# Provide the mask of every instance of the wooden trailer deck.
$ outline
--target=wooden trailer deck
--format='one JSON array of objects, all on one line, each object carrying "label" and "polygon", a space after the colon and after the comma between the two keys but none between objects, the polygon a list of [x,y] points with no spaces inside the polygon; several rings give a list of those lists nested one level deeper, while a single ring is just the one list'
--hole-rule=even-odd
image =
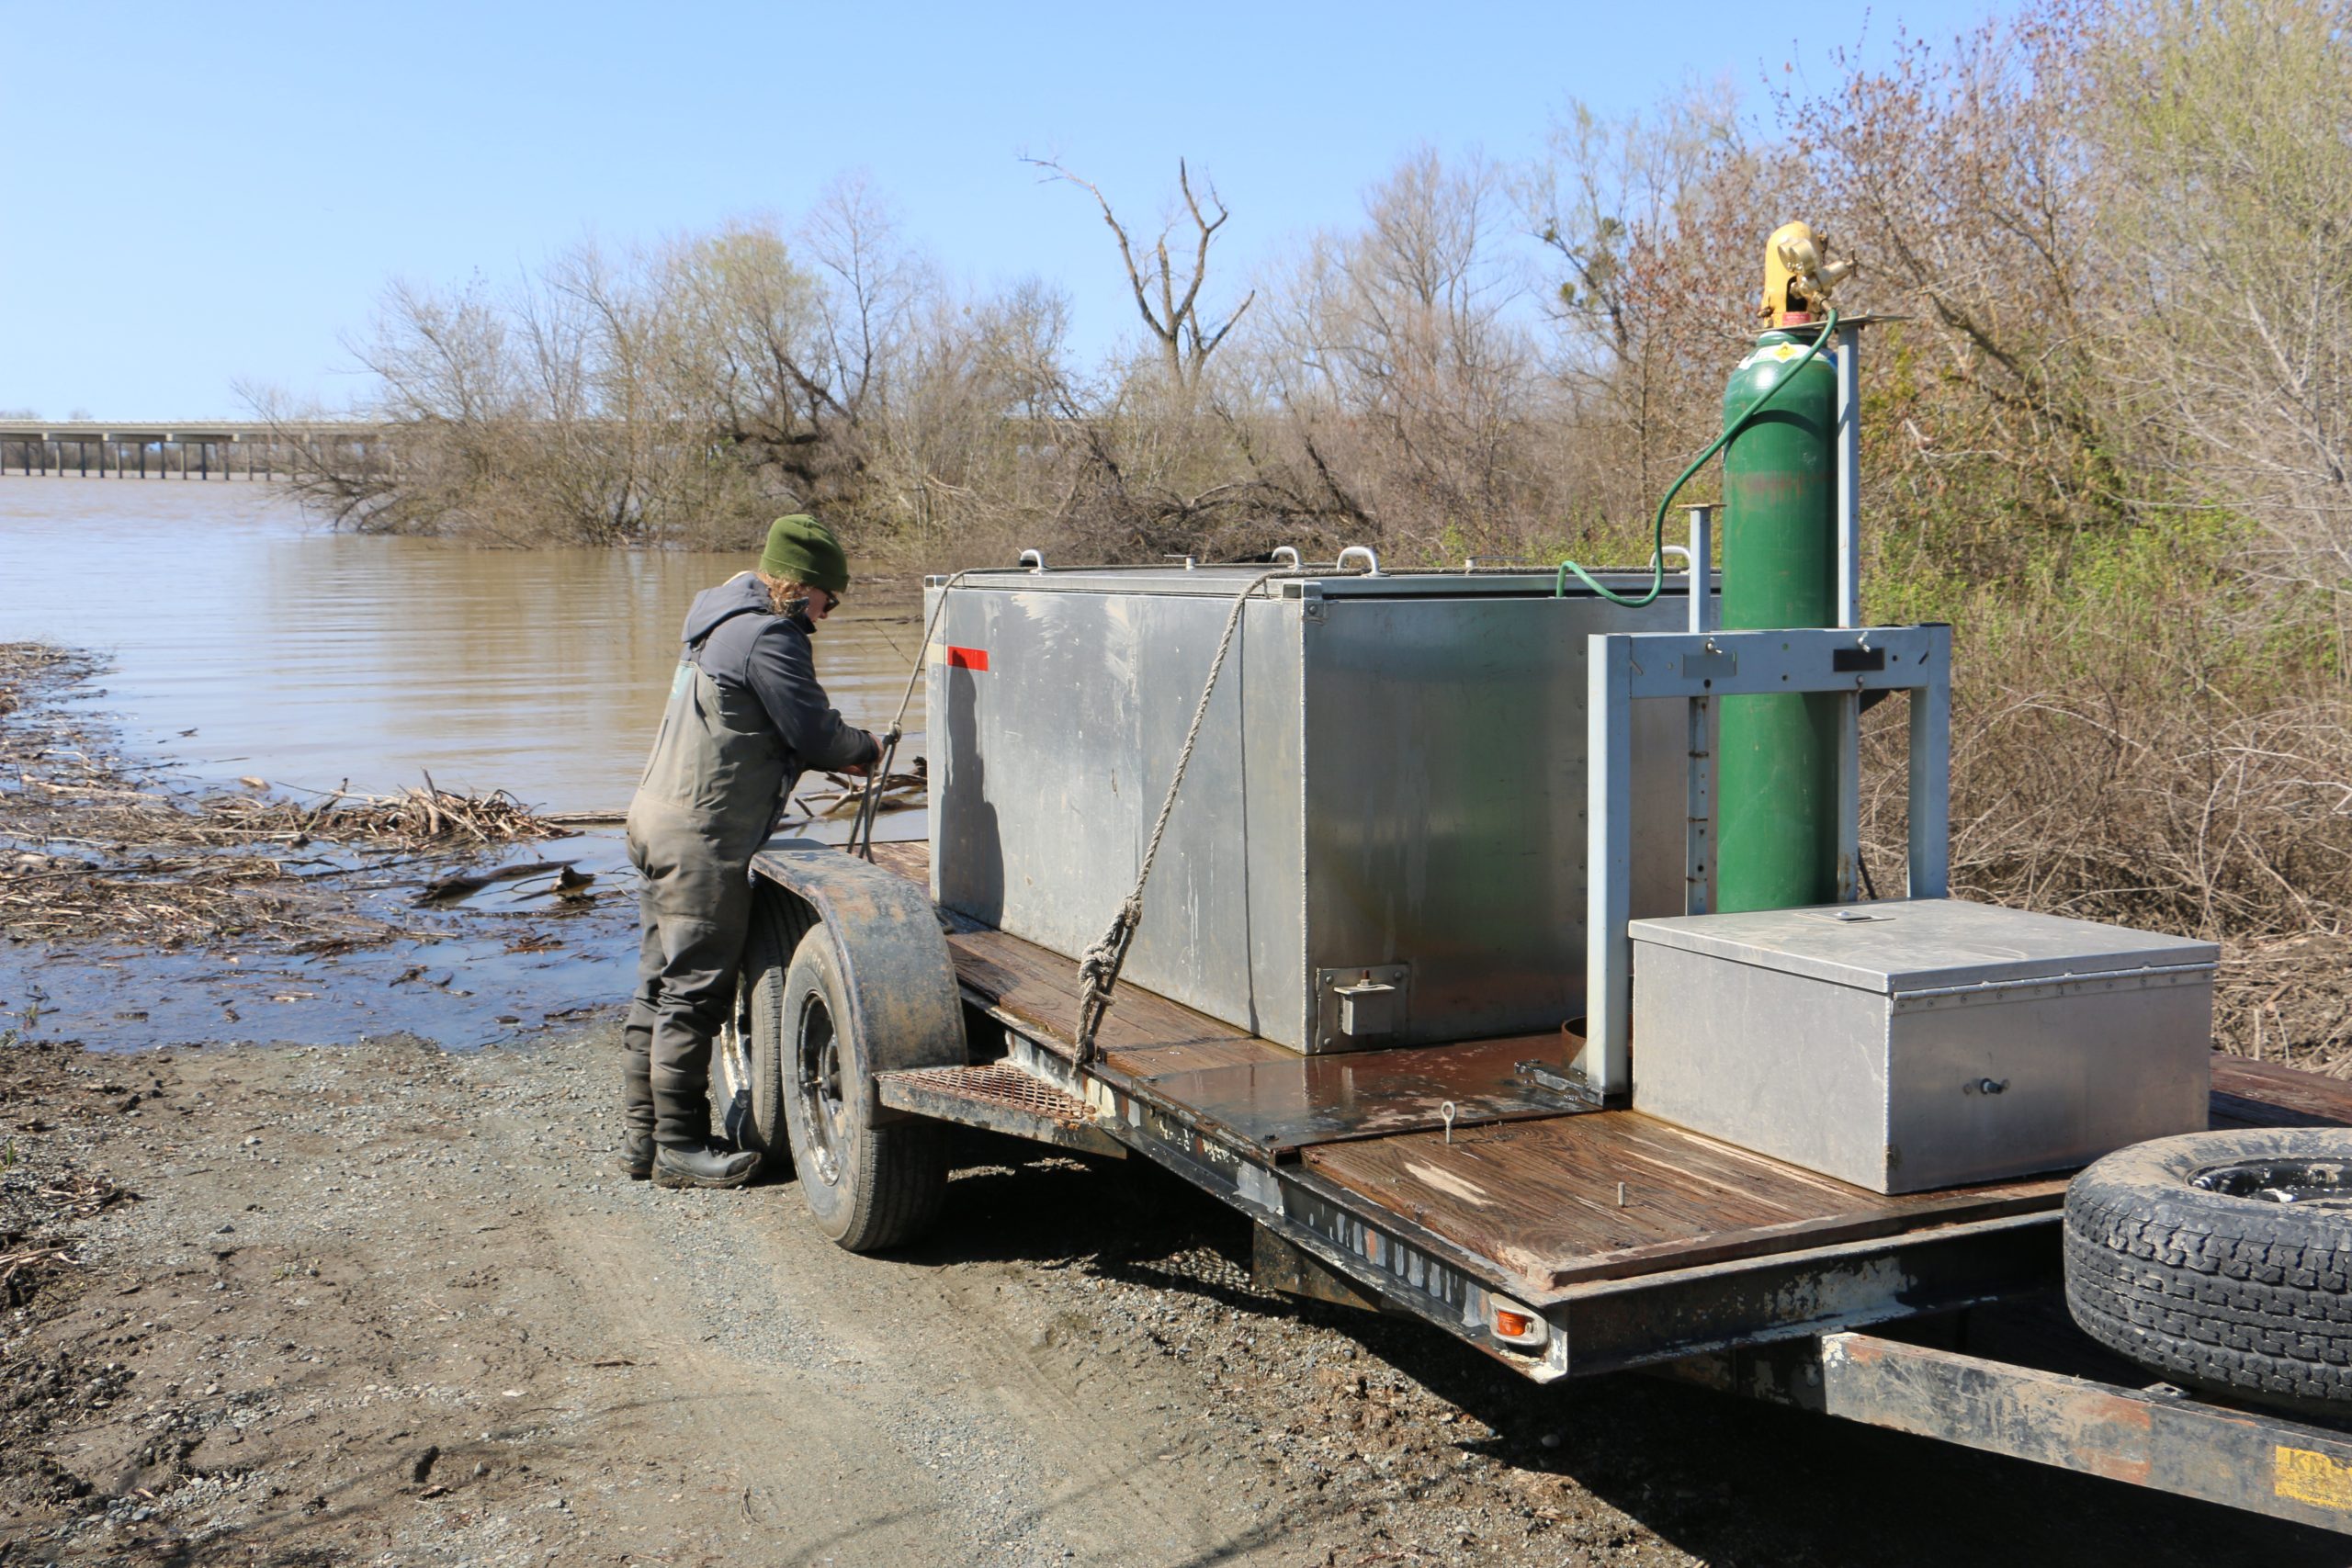
[{"label": "wooden trailer deck", "polygon": [[[1532,1055],[1558,1059],[1562,1042],[1551,1037],[1306,1057],[1124,983],[1101,1034],[1100,1078],[1330,1201],[1446,1255],[1493,1266],[1504,1289],[1533,1303],[1556,1303],[1649,1279],[1782,1256],[1867,1253],[1866,1243],[2054,1224],[2064,1199],[2064,1175],[1889,1197],[1845,1184],[1624,1110],[1566,1111],[1558,1101],[1528,1097],[1514,1064]],[[950,917],[949,949],[967,998],[1043,1048],[1071,1058],[1077,965],[1030,942]],[[2352,1084],[2270,1064],[2214,1056],[2212,1125],[2352,1125]],[[928,879],[925,844],[876,844],[876,863],[921,884]],[[1450,1137],[1434,1112],[1442,1099],[1459,1110]]]}]

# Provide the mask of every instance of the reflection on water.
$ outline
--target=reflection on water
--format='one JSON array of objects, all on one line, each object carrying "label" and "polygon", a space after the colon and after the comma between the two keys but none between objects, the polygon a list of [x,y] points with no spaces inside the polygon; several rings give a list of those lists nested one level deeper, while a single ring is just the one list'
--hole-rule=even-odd
[{"label": "reflection on water", "polygon": [[[17,477],[0,478],[0,639],[41,638],[113,654],[105,707],[123,720],[134,747],[154,746],[201,776],[260,775],[277,784],[380,792],[415,782],[424,770],[445,789],[505,789],[548,810],[616,810],[624,807],[644,761],[677,655],[676,635],[693,594],[751,564],[751,557],[609,550],[496,551],[428,540],[358,537],[317,531],[269,484]],[[877,606],[866,583],[816,639],[820,674],[850,722],[879,730],[895,709],[920,633],[912,583]],[[883,837],[921,836],[920,815],[892,818]],[[907,728],[922,724],[920,690]]]}]

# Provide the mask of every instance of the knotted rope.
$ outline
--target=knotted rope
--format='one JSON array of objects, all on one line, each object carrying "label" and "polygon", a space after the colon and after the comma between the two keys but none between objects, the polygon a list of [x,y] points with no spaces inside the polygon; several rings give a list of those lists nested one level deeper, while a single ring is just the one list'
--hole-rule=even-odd
[{"label": "knotted rope", "polygon": [[1283,566],[1253,576],[1233,598],[1232,604],[1132,889],[1119,904],[1102,937],[1085,950],[1080,964],[1080,1003],[1075,1043],[1080,1064],[1091,1064],[1099,1055],[1095,1035],[1105,1015],[1133,939],[1143,919],[1143,895],[1198,739],[1214,694],[1249,599],[1268,581],[1280,578],[1311,575],[1329,576],[1330,571],[1311,572]]}]

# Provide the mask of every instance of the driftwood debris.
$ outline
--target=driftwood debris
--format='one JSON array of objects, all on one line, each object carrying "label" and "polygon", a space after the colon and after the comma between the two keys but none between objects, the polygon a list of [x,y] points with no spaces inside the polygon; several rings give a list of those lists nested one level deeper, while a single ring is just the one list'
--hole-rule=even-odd
[{"label": "driftwood debris", "polygon": [[[819,775],[833,786],[832,793],[801,794],[790,803],[800,810],[803,820],[813,822],[854,814],[868,784],[866,780],[830,772]],[[901,810],[922,805],[927,797],[928,783],[927,759],[916,757],[910,771],[888,773],[882,782],[882,811]]]},{"label": "driftwood debris", "polygon": [[414,901],[421,905],[451,904],[478,893],[498,882],[527,879],[554,874],[554,891],[567,891],[593,881],[593,874],[575,872],[573,861],[542,861],[497,866],[478,872],[451,874],[431,880]]},{"label": "driftwood debris", "polygon": [[[284,791],[248,776],[234,789],[192,790],[119,752],[112,731],[64,700],[86,694],[102,667],[96,660],[42,644],[0,643],[0,933],[17,941],[129,942],[159,949],[264,941],[299,951],[337,951],[386,940],[400,929],[359,908],[356,891],[408,862],[478,856],[570,833],[503,791],[476,796],[440,790],[427,775],[422,786],[383,795]],[[492,877],[554,874],[548,892],[577,901],[586,885],[567,862],[543,862]]]}]

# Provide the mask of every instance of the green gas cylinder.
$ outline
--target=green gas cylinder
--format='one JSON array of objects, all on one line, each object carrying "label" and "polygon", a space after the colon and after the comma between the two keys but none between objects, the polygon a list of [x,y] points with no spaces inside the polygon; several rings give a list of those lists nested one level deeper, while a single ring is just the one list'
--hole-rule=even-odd
[{"label": "green gas cylinder", "polygon": [[[1825,344],[1731,441],[1725,451],[1720,624],[1726,629],[1832,626],[1838,623],[1835,455],[1837,378],[1831,348]],[[1722,701],[1718,761],[1717,909],[1729,913],[1836,901],[1838,698],[1829,694],[1728,697]],[[1792,371],[1821,329],[1801,325],[1766,331],[1731,377],[1723,400],[1727,427]]]}]

